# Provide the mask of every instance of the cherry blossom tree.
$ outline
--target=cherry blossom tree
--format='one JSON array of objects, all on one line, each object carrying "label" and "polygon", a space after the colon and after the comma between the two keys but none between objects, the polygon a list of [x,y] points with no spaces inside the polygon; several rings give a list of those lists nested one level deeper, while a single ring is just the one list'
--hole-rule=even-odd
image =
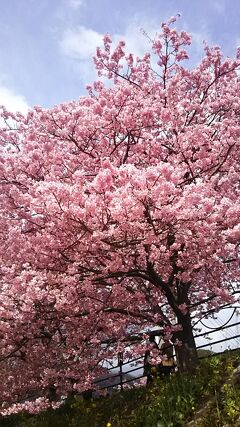
[{"label": "cherry blossom tree", "polygon": [[[25,409],[36,412],[53,403],[57,396],[90,388],[95,377],[101,373],[101,362],[120,351],[133,354],[144,354],[147,332],[158,328],[175,344],[180,370],[191,370],[197,365],[197,353],[193,335],[192,318],[201,315],[202,311],[233,300],[232,294],[238,283],[239,221],[239,167],[240,107],[239,50],[235,59],[224,59],[219,47],[204,46],[204,58],[194,69],[188,68],[186,46],[192,42],[188,33],[172,28],[176,18],[171,18],[153,40],[149,37],[151,52],[138,59],[126,49],[122,40],[112,49],[110,35],[105,35],[103,48],[98,48],[94,62],[99,74],[110,79],[113,84],[106,86],[101,79],[88,87],[89,95],[78,100],[47,109],[36,107],[25,116],[9,113],[2,107],[0,167],[0,255],[1,261],[0,350],[2,415]],[[134,335],[141,338],[132,346]]]}]

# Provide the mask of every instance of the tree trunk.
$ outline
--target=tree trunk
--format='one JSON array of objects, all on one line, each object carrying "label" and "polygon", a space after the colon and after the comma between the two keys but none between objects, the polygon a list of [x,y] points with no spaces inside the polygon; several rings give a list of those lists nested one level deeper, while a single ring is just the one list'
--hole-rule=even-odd
[{"label": "tree trunk", "polygon": [[177,332],[174,336],[175,340],[177,338],[181,343],[181,345],[175,347],[177,362],[180,372],[194,372],[198,364],[198,358],[197,351],[192,328],[190,314],[186,314],[178,317],[178,323],[182,326],[182,330]]}]

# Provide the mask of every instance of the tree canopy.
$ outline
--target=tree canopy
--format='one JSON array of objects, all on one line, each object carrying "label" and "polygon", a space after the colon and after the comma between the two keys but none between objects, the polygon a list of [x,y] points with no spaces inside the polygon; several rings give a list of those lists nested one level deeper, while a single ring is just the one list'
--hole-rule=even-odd
[{"label": "tree canopy", "polygon": [[[26,408],[31,411],[39,411],[52,403],[49,390],[54,389],[58,395],[90,388],[93,380],[101,371],[101,362],[121,350],[133,354],[144,354],[146,334],[133,346],[128,346],[132,335],[162,327],[165,337],[181,348],[180,365],[188,370],[187,359],[193,364],[196,354],[190,317],[200,315],[203,309],[216,308],[224,302],[233,301],[232,293],[239,279],[238,261],[240,228],[239,188],[240,86],[239,70],[240,56],[239,50],[235,59],[224,58],[219,47],[204,46],[204,57],[195,68],[188,67],[186,46],[191,43],[191,37],[186,32],[173,29],[175,18],[170,18],[153,40],[149,37],[151,51],[140,58],[128,53],[123,40],[113,49],[110,36],[105,35],[103,48],[98,47],[94,61],[99,74],[111,80],[110,86],[101,79],[88,88],[88,96],[48,109],[35,107],[25,116],[1,110],[0,148],[0,269],[1,291],[0,318],[1,412],[5,414]],[[37,399],[29,398],[31,393],[36,393]]]}]

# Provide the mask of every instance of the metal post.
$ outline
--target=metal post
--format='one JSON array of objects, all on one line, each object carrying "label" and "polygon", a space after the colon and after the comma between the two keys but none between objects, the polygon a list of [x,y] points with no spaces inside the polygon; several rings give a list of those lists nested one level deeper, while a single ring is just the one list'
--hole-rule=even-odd
[{"label": "metal post", "polygon": [[122,369],[123,361],[123,354],[124,353],[120,352],[118,354],[118,362],[119,368],[120,384],[120,388],[122,392],[123,390],[123,373]]}]

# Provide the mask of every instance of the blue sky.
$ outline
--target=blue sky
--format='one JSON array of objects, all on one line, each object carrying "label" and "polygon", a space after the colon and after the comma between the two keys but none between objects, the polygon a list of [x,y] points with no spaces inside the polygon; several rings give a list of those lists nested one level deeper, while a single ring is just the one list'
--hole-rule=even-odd
[{"label": "blue sky", "polygon": [[107,32],[112,35],[114,41],[125,38],[130,51],[134,51],[140,54],[144,52],[147,43],[140,32],[140,28],[144,28],[149,34],[154,35],[160,28],[160,23],[167,18],[180,12],[182,16],[177,26],[188,31],[193,35],[192,59],[193,63],[197,63],[201,56],[203,40],[207,40],[210,44],[218,44],[222,47],[225,54],[231,56],[240,42],[240,0],[234,0],[74,0],[0,0],[0,104],[5,104],[13,110],[19,109],[23,111],[35,105],[50,107],[56,104],[77,98],[85,93],[85,86],[96,78],[92,62],[95,46],[101,44],[102,35]]}]

